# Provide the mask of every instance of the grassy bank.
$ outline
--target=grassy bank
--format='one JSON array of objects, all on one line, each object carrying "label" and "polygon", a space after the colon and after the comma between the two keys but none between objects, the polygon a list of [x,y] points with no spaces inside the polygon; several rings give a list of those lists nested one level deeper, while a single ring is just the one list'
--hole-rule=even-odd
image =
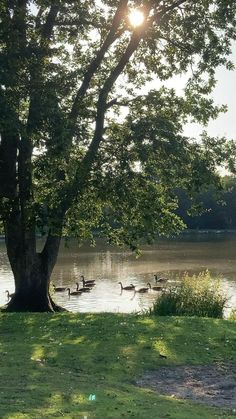
[{"label": "grassy bank", "polygon": [[[204,364],[236,362],[236,323],[232,321],[192,318],[148,318],[129,315],[97,314],[66,314],[57,315],[43,314],[0,314],[0,418],[6,419],[19,418],[66,418],[83,419],[86,415],[88,419],[129,418],[151,419],[164,418],[232,418],[236,416],[232,411],[219,409],[159,395],[153,391],[139,388],[134,385],[135,380],[146,370],[156,369],[161,365]],[[160,353],[167,357],[160,357]]]}]

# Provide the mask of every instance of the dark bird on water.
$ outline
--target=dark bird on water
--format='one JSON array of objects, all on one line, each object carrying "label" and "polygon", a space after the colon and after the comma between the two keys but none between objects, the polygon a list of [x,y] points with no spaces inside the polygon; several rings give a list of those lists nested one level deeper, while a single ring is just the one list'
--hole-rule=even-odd
[{"label": "dark bird on water", "polygon": [[92,287],[96,285],[95,280],[85,280],[83,275],[81,275],[82,281],[84,287]]},{"label": "dark bird on water", "polygon": [[135,288],[136,287],[132,284],[131,284],[127,286],[123,286],[121,282],[117,282],[120,284],[121,288],[121,290],[134,290]]},{"label": "dark bird on water", "polygon": [[9,302],[10,298],[11,298],[16,294],[14,293],[10,293],[7,289],[5,292],[8,300]]},{"label": "dark bird on water", "polygon": [[143,287],[141,288],[140,288],[136,290],[135,289],[135,294],[136,292],[140,293],[144,293],[148,292],[149,288],[150,287]]},{"label": "dark bird on water", "polygon": [[84,287],[93,287],[97,285],[95,283],[91,283],[82,281]]},{"label": "dark bird on water", "polygon": [[82,291],[77,290],[75,291],[71,291],[70,288],[67,288],[68,292],[68,295],[71,296],[71,295],[74,296],[78,296],[82,294]]},{"label": "dark bird on water", "polygon": [[146,284],[150,287],[149,288],[155,291],[161,291],[162,289],[162,287],[160,286],[151,286],[151,284],[149,283]]},{"label": "dark bird on water", "polygon": [[92,289],[88,286],[84,286],[86,287],[79,288],[79,284],[80,283],[76,282],[76,291],[84,292],[88,292]]},{"label": "dark bird on water", "polygon": [[167,278],[163,277],[157,277],[156,273],[154,276],[154,277],[156,284],[159,283],[165,283],[169,280]]},{"label": "dark bird on water", "polygon": [[55,292],[62,292],[67,290],[69,288],[65,287],[57,287],[53,284],[52,283],[53,289]]}]

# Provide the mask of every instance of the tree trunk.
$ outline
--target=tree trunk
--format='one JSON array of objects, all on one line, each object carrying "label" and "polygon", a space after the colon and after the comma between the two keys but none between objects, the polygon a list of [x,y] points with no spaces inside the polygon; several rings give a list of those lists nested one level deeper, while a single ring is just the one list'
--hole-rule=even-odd
[{"label": "tree trunk", "polygon": [[27,258],[27,264],[25,264],[25,258],[20,251],[14,259],[10,259],[15,281],[15,292],[4,311],[14,311],[47,312],[53,312],[54,310],[51,299],[49,295],[49,278],[46,270],[42,263],[42,259],[39,254],[35,254]]},{"label": "tree trunk", "polygon": [[15,272],[18,268],[17,276],[15,276],[15,292],[7,305],[3,310],[7,312],[49,312],[64,311],[63,308],[54,303],[49,293],[50,278],[47,274],[48,269],[44,265],[40,254],[38,254],[33,262],[28,265],[26,271],[22,265],[20,270],[21,260],[16,261],[17,265],[14,270]]},{"label": "tree trunk", "polygon": [[18,278],[18,283],[16,288],[15,293],[12,297],[5,310],[5,311],[40,312],[52,312],[54,311],[48,291],[47,284],[47,278],[44,278],[43,272],[39,271],[31,274],[33,275],[26,281],[24,277]]},{"label": "tree trunk", "polygon": [[[5,226],[6,234],[6,243],[8,256],[14,276],[15,284],[15,292],[8,304],[3,310],[9,312],[21,311],[24,312],[48,312],[63,311],[63,309],[55,304],[49,294],[50,276],[55,265],[59,249],[60,241],[61,237],[48,235],[43,251],[40,253],[36,253],[36,241],[34,231],[25,229],[24,234],[20,230],[17,221],[17,216],[15,211],[13,224],[9,218],[9,223]],[[19,215],[19,225],[21,221]]]},{"label": "tree trunk", "polygon": [[16,196],[16,167],[17,149],[18,135],[14,134],[7,135],[6,132],[1,132],[0,141],[0,197],[13,198]]},{"label": "tree trunk", "polygon": [[[58,255],[61,230],[55,238],[49,233],[43,252],[37,254],[36,247],[36,240],[35,203],[34,198],[32,153],[35,146],[34,139],[34,134],[40,132],[40,124],[42,117],[39,102],[41,84],[44,79],[43,72],[43,63],[48,54],[48,43],[53,33],[54,23],[60,7],[53,4],[41,29],[41,43],[42,51],[37,60],[37,65],[33,65],[28,68],[27,63],[22,61],[22,57],[26,56],[28,45],[28,40],[26,35],[27,17],[27,0],[15,1],[13,17],[10,15],[7,5],[4,18],[6,25],[6,60],[7,84],[1,91],[0,156],[0,214],[4,224],[7,252],[15,282],[15,293],[5,309],[7,311],[58,311],[59,307],[53,302],[49,294],[50,277]],[[29,95],[29,109],[26,123],[22,122],[20,107],[21,101],[26,94],[19,91],[19,85],[24,84],[22,73],[30,71],[30,84],[26,89]]]}]

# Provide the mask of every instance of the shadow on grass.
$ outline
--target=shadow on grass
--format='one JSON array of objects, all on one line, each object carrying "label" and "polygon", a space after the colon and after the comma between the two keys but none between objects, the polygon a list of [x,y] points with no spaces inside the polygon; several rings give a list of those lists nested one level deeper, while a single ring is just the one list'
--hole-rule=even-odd
[{"label": "shadow on grass", "polygon": [[[18,314],[0,314],[0,417],[4,419],[17,418],[49,418],[53,417],[80,418],[145,418],[171,417],[176,418],[203,417],[207,418],[214,417],[217,410],[183,401],[160,396],[153,391],[137,388],[135,384],[136,379],[146,370],[157,369],[159,365],[194,364],[236,361],[236,322],[207,319],[138,317],[133,315],[93,314]],[[163,359],[160,354],[167,356]]]}]

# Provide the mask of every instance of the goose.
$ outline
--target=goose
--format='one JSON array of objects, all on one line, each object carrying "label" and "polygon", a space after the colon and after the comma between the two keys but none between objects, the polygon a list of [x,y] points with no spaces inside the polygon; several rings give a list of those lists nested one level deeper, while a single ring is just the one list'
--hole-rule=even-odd
[{"label": "goose", "polygon": [[168,279],[164,277],[159,277],[159,279],[155,273],[154,277],[156,284],[159,283],[164,283],[168,281]]},{"label": "goose", "polygon": [[87,286],[85,285],[90,286],[94,286],[95,284],[95,280],[85,280],[84,275],[81,275],[81,278],[84,286]]},{"label": "goose", "polygon": [[78,290],[74,291],[71,292],[70,288],[67,288],[68,292],[68,295],[71,296],[71,295],[74,296],[78,296],[82,294],[82,292]]},{"label": "goose", "polygon": [[132,284],[129,285],[124,287],[123,286],[121,282],[117,282],[121,285],[121,290],[134,290],[135,288],[136,287]]},{"label": "goose", "polygon": [[162,289],[162,287],[160,286],[151,286],[151,284],[149,283],[146,284],[150,287],[149,288],[155,291],[161,291]]},{"label": "goose", "polygon": [[85,287],[79,288],[79,284],[80,283],[76,282],[76,291],[84,292],[88,292],[92,289],[89,287]]},{"label": "goose", "polygon": [[148,292],[149,288],[150,287],[143,287],[141,288],[140,288],[136,290],[135,289],[135,294],[136,292],[140,293],[144,293]]},{"label": "goose", "polygon": [[90,283],[90,281],[86,281],[83,279],[82,278],[83,287],[92,287],[96,285],[94,281],[92,279]]},{"label": "goose", "polygon": [[52,285],[55,292],[62,292],[67,290],[69,288],[65,287],[56,287],[53,283]]},{"label": "goose", "polygon": [[4,292],[8,295],[6,295],[8,300],[10,300],[10,298],[12,298],[15,294],[16,293],[11,293],[7,290]]}]

